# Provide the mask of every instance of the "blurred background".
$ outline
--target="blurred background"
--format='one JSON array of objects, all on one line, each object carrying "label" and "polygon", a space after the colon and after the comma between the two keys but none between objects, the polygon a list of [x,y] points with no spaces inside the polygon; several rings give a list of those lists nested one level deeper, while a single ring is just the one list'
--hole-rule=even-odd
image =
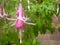
[{"label": "blurred background", "polygon": [[[23,36],[22,39],[23,37],[22,41],[23,40],[22,44],[20,44],[19,39],[19,34],[18,36],[19,31],[17,30],[15,26],[11,26],[12,23],[14,23],[14,21],[10,21],[6,19],[5,21],[3,18],[0,18],[0,45],[60,45],[60,0],[22,0],[22,4],[24,9],[25,14],[24,12],[25,16],[28,16],[30,19],[29,23],[30,22],[36,23],[36,25],[35,26],[29,25],[25,25],[24,32],[22,35]],[[0,0],[0,7],[5,9],[6,14],[8,14],[8,17],[11,18],[15,18],[16,16],[16,12],[18,9],[18,5],[19,7],[20,0]],[[28,6],[29,5],[30,5],[30,9],[29,11]],[[30,2],[28,5],[28,1],[30,1]]]}]

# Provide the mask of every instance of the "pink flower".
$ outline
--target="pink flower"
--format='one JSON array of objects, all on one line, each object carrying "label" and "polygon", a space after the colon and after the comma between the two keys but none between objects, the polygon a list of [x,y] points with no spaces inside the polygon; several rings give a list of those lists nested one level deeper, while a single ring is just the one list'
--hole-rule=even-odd
[{"label": "pink flower", "polygon": [[16,28],[20,29],[24,29],[24,22],[23,21],[18,19],[16,22],[16,25],[15,23]]},{"label": "pink flower", "polygon": [[4,13],[3,16],[4,20],[5,19],[7,18],[7,14]]},{"label": "pink flower", "polygon": [[7,17],[7,15],[4,8],[3,9],[3,18],[6,19]]}]

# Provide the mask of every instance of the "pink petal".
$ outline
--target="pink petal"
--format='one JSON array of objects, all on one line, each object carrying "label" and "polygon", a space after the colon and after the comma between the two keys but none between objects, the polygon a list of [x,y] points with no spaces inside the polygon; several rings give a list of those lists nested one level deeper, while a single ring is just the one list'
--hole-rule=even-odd
[{"label": "pink petal", "polygon": [[16,22],[15,27],[16,25],[16,29],[17,28],[23,29],[24,27],[24,22],[23,21],[18,19]]},{"label": "pink petal", "polygon": [[17,10],[16,15],[19,16],[19,10]]}]

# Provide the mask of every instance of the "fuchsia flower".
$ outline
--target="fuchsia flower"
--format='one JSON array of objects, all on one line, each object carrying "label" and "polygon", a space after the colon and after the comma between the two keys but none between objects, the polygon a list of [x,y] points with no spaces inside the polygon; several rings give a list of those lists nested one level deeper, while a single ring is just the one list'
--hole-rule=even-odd
[{"label": "fuchsia flower", "polygon": [[24,18],[23,20],[24,13],[23,8],[21,2],[19,5],[19,8],[17,12],[16,11],[17,16],[17,20],[15,26],[16,24],[16,28],[18,28],[23,29],[24,27]]},{"label": "fuchsia flower", "polygon": [[[20,2],[19,7],[16,13],[17,17],[18,18],[14,19],[9,18],[11,19],[7,18],[9,20],[15,20],[14,24],[11,25],[14,26],[15,24],[16,28],[20,29],[24,29],[25,22],[27,24],[36,25],[32,23],[29,23],[26,21],[30,19],[24,16],[24,11],[21,3]],[[5,13],[4,12],[4,14],[5,14]],[[5,16],[4,15],[4,17],[5,17]]]},{"label": "fuchsia flower", "polygon": [[6,19],[7,19],[7,15],[4,8],[3,9],[3,18]]},{"label": "fuchsia flower", "polygon": [[7,14],[3,14],[3,18],[6,19],[7,18]]},{"label": "fuchsia flower", "polygon": [[7,14],[5,12],[4,8],[1,8],[0,6],[0,17],[4,19],[7,19]]}]

